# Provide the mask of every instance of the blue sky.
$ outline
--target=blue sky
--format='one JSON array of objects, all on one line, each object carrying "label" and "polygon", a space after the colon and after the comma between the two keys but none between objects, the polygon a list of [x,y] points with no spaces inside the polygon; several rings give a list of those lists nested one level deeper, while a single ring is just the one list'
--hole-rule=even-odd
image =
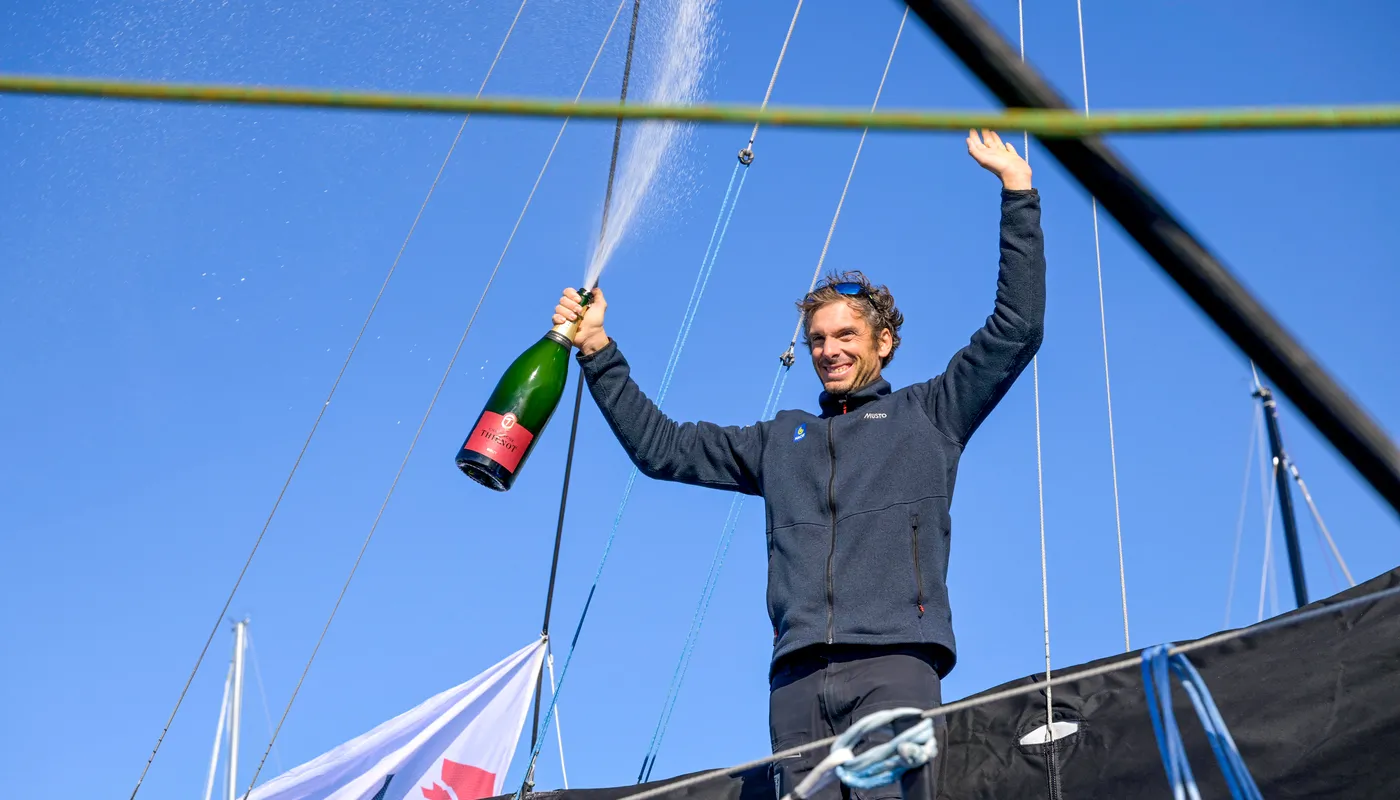
[{"label": "blue sky", "polygon": [[[104,797],[129,792],[460,122],[455,118],[0,97],[0,396],[7,424],[0,428],[0,602],[4,609],[0,691],[11,731],[1,756],[12,792],[28,797],[64,784]],[[450,459],[502,368],[543,331],[559,287],[580,281],[600,211],[612,126],[571,124],[279,740],[280,764],[295,765],[473,675],[537,635],[567,435],[567,411],[556,417],[511,493],[490,494],[458,474]],[[556,121],[472,120],[230,611],[250,617],[269,706],[281,712],[556,131]],[[1111,144],[1392,434],[1400,429],[1393,308],[1400,281],[1392,231],[1396,132],[1117,136]],[[1222,627],[1251,412],[1247,362],[1105,216],[1100,221],[1128,595],[1135,646],[1202,635]],[[515,3],[191,2],[175,6],[95,2],[37,3],[0,14],[0,70],[473,93],[515,10]],[[1095,109],[1394,101],[1396,9],[1363,1],[1338,14],[1304,2],[1085,4],[1090,97]],[[1058,669],[1123,647],[1090,199],[1032,144],[1031,159],[1043,199],[1049,270],[1048,332],[1039,363],[1052,651]],[[635,779],[731,498],[717,492],[642,481],[633,492],[561,702],[571,784],[615,786]],[[741,424],[757,418],[840,192],[859,134],[767,129],[666,404],[675,417]],[[959,136],[879,133],[869,137],[826,264],[864,270],[893,288],[909,321],[889,378],[899,386],[935,375],[991,309],[996,263],[997,182],[968,159]],[[960,468],[950,585],[961,656],[944,696],[965,695],[1043,668],[1033,395],[1029,370],[972,441]],[[745,760],[768,752],[762,506],[748,503],[657,766],[658,776]],[[602,278],[611,304],[608,325],[647,391],[655,391],[745,128],[695,130],[669,182],[668,205],[630,233]],[[896,3],[807,3],[795,33],[773,102],[867,105],[902,13]],[[556,630],[566,642],[596,568],[630,465],[586,400],[555,607]],[[1283,433],[1354,573],[1363,580],[1400,563],[1396,518],[1285,402]],[[615,5],[531,0],[491,82],[492,93],[573,95]],[[792,5],[718,3],[718,53],[704,85],[709,99],[760,100]],[[201,789],[231,638],[219,634],[140,796],[184,798]],[[885,86],[884,107],[993,107],[987,95],[912,18]],[[1081,96],[1075,3],[1059,0],[1026,7],[1027,56],[1072,100]],[[1231,622],[1255,619],[1263,541],[1255,481]],[[1300,520],[1313,595],[1336,591],[1309,520]],[[623,57],[620,38],[610,44],[588,96],[614,96]],[[261,701],[253,685],[246,713],[245,765],[266,746]],[[799,361],[782,403],[815,409],[818,382]],[[1013,37],[1017,4],[999,0],[978,6]],[[553,744],[540,762],[540,786],[560,784]]]}]

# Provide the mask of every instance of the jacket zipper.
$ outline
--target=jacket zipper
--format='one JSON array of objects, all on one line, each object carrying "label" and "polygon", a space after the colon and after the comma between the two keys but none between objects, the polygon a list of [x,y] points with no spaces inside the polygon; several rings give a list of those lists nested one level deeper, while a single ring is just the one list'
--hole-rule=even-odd
[{"label": "jacket zipper", "polygon": [[827,644],[832,644],[834,640],[834,583],[833,572],[834,554],[836,543],[836,521],[834,488],[835,466],[834,431],[831,418],[828,418],[828,445],[830,469],[828,487],[828,500],[831,519],[831,535],[827,566],[827,595],[828,611]]},{"label": "jacket zipper", "polygon": [[918,546],[919,515],[915,513],[912,517],[912,544],[917,593],[917,605],[920,619],[925,612],[922,580]]}]

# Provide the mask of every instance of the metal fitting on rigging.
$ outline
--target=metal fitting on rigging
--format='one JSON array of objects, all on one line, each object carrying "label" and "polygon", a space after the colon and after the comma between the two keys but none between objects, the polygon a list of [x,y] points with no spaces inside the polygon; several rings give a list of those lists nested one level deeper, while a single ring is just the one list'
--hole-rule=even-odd
[{"label": "metal fitting on rigging", "polygon": [[795,350],[793,345],[790,345],[788,349],[780,356],[780,362],[786,367],[790,368],[795,362]]},{"label": "metal fitting on rigging", "polygon": [[752,164],[754,159],[754,153],[750,147],[745,147],[738,152],[738,161],[745,166],[748,166]]}]

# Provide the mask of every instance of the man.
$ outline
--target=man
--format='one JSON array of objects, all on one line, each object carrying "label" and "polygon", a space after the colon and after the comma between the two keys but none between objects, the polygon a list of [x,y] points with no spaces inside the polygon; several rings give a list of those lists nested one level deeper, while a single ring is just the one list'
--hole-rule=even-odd
[{"label": "man", "polygon": [[[772,420],[745,427],[723,427],[707,422],[678,424],[664,416],[629,377],[629,366],[603,328],[607,302],[597,290],[575,338],[583,373],[603,415],[633,462],[649,477],[759,495],[766,501],[769,562],[767,604],[775,632],[770,680],[770,730],[774,752],[840,733],[871,712],[898,707],[933,707],[941,701],[940,681],[953,668],[956,652],[946,585],[951,525],[949,514],[958,461],[969,438],[1029,363],[1042,341],[1045,294],[1045,267],[1039,203],[1028,163],[990,130],[967,136],[969,155],[1002,180],[1000,266],[994,312],[938,377],[894,391],[880,373],[896,353],[903,318],[888,290],[855,273],[830,278],[798,304],[813,366],[823,386],[820,416],[799,410],[780,411]],[[931,799],[936,795],[936,761],[905,774],[900,784],[853,792],[860,800]],[[780,793],[789,792],[825,754],[819,751],[779,762]],[[569,288],[556,308],[555,325],[578,318],[580,296]],[[839,784],[822,791],[825,799],[853,793]]]}]

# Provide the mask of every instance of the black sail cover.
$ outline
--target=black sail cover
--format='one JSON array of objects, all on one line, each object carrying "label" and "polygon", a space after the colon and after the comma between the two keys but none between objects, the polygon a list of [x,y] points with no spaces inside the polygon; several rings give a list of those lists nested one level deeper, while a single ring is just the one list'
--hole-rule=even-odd
[{"label": "black sail cover", "polygon": [[[1400,593],[1330,614],[1194,651],[1188,655],[1205,680],[1264,798],[1400,798]],[[1019,744],[1023,737],[1045,724],[1044,691],[989,703],[948,715],[937,758],[941,761],[938,800],[971,800],[975,798],[1100,798],[1158,800],[1172,796],[1148,713],[1140,668],[1136,667],[1053,687],[1054,720],[1077,723],[1079,730],[1051,744]],[[1195,712],[1179,683],[1173,681],[1174,710],[1203,799],[1230,796]],[[773,782],[766,767],[727,774],[664,794],[664,800],[775,800]],[[679,780],[673,778],[648,784],[531,793],[540,800],[612,800]],[[1399,567],[1351,589],[1305,607],[1311,609],[1400,586]],[[1045,681],[1042,674],[1006,683],[981,694]],[[1122,659],[1122,653],[1098,661],[1060,670],[1061,674]]]}]

